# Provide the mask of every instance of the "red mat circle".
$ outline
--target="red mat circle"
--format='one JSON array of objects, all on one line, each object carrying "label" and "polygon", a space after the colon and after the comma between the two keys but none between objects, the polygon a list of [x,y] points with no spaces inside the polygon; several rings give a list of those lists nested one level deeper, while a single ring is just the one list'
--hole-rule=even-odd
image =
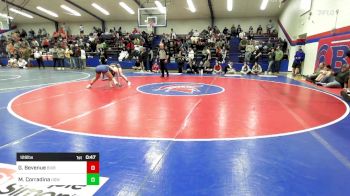
[{"label": "red mat circle", "polygon": [[[106,82],[99,81],[92,89],[84,89],[87,83],[86,81],[61,84],[32,91],[21,95],[12,100],[9,108],[14,115],[26,121],[56,130],[67,131],[73,133],[123,138],[195,140],[228,139],[267,137],[281,135],[286,135],[316,129],[336,122],[345,117],[349,111],[346,104],[334,96],[318,91],[294,85],[274,82],[243,79],[206,77],[172,77],[165,79],[154,76],[146,77],[131,77],[132,87],[109,88]],[[225,89],[223,93],[207,96],[165,96],[145,94],[137,91],[137,87],[151,83],[160,83],[163,82],[192,82],[208,84],[219,86]]]}]

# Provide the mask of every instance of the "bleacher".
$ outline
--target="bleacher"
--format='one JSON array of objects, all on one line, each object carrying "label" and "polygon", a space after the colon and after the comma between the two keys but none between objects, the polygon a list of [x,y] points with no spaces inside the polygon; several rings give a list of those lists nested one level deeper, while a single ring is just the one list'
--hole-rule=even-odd
[{"label": "bleacher", "polygon": [[[239,49],[240,39],[238,38],[233,38],[230,43],[231,47],[229,54],[230,54],[230,58],[234,63],[234,67],[236,70],[240,70],[243,65],[245,56],[245,49]],[[270,38],[272,46],[276,46],[278,43],[277,35],[273,35],[261,34],[263,35],[253,34],[255,35],[250,37],[252,41],[257,41],[260,43],[267,43]],[[262,55],[258,62],[262,67],[264,71],[267,70],[268,66],[268,50],[265,46],[262,49]]]}]

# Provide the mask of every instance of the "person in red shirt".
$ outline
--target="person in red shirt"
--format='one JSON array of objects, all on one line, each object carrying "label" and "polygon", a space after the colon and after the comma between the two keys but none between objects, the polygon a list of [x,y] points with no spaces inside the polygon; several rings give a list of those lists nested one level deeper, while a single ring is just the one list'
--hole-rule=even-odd
[{"label": "person in red shirt", "polygon": [[222,72],[222,67],[218,61],[217,60],[215,66],[214,64],[214,68],[213,72],[216,74],[221,74]]}]

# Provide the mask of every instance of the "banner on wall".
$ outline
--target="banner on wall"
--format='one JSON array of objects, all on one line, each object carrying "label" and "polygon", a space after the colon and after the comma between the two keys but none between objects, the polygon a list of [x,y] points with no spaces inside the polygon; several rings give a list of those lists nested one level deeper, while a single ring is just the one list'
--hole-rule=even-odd
[{"label": "banner on wall", "polygon": [[348,35],[344,35],[336,36],[328,38],[320,39],[319,41],[317,57],[315,67],[316,70],[319,64],[319,63],[324,62],[328,65],[329,63],[332,67],[334,71],[339,71],[342,65],[345,64],[350,64],[350,59],[346,58],[346,54],[350,49],[350,34],[346,34]]}]

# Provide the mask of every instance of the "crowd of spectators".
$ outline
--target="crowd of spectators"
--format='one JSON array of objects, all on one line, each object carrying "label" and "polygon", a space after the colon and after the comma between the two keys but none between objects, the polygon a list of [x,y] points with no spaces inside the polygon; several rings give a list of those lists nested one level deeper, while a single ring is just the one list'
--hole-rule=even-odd
[{"label": "crowd of spectators", "polygon": [[[39,29],[37,33],[32,30],[28,31],[28,33],[24,30],[14,32],[9,36],[1,41],[2,45],[6,46],[3,52],[8,58],[12,66],[16,67],[16,63],[20,58],[26,61],[29,67],[35,61],[39,68],[44,68],[47,61],[52,59],[54,69],[69,67],[73,69],[84,69],[86,66],[86,60],[88,56],[100,56],[100,64],[105,64],[109,58],[113,58],[119,61],[134,59],[137,60],[134,68],[143,71],[152,71],[152,66],[157,64],[157,50],[158,45],[154,43],[155,34],[142,31],[135,27],[130,33],[122,31],[122,27],[111,29],[105,32],[98,28],[94,27],[92,32],[86,35],[83,24],[79,26],[79,35],[70,35],[64,24],[58,30],[51,35],[44,29]],[[209,27],[201,31],[195,30],[191,30],[187,35],[177,35],[173,28],[168,34],[164,33],[161,37],[161,41],[164,45],[169,54],[169,62],[177,62],[179,72],[199,73],[201,67],[206,64],[207,70],[212,70],[214,62],[227,65],[227,61],[229,58],[230,44],[229,42],[231,38],[240,38],[240,50],[244,55],[243,62],[251,63],[252,66],[266,55],[272,62],[268,69],[273,72],[279,72],[279,62],[282,58],[286,48],[285,42],[278,40],[271,21],[266,26],[266,32],[260,24],[254,33],[252,25],[246,33],[239,24],[237,28],[233,24],[230,30],[225,27],[221,32],[218,27]],[[254,37],[263,35],[269,38],[267,42],[255,40]],[[277,48],[273,54],[269,53],[273,48]]]},{"label": "crowd of spectators", "polygon": [[69,35],[63,26],[56,32],[51,35],[47,33],[45,29],[39,29],[37,33],[32,30],[28,31],[28,33],[24,30],[12,32],[11,35],[1,37],[1,51],[2,57],[7,57],[12,67],[18,67],[18,63],[19,59],[24,59],[29,67],[35,61],[39,68],[43,67],[44,68],[48,61],[53,61],[53,65],[54,69],[63,69],[69,67],[73,69],[84,69],[86,66],[86,60],[89,55],[93,56],[98,55],[102,64],[106,63],[108,56],[110,56],[128,53],[122,60],[126,58],[136,58],[139,52],[140,46],[148,46],[152,40],[149,34],[143,32],[141,33],[135,28],[132,33],[122,33],[121,26],[118,30],[114,28],[109,30],[108,32],[104,32],[99,28],[94,27],[92,32],[86,36],[84,33],[83,25],[80,25],[80,35]]}]

